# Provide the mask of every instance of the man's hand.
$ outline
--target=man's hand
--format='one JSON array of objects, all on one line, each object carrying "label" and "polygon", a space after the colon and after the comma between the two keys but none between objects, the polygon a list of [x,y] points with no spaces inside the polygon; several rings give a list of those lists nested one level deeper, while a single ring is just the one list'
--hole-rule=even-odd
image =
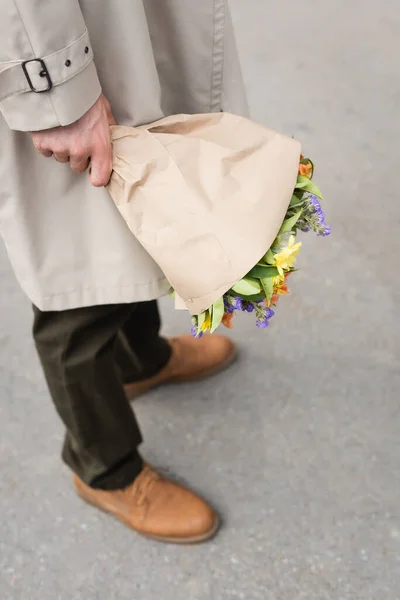
[{"label": "man's hand", "polygon": [[69,162],[72,170],[78,173],[83,173],[90,166],[90,180],[93,186],[105,186],[109,181],[112,169],[112,152],[109,125],[117,124],[112,114],[110,105],[103,93],[93,106],[77,121],[67,126],[61,126],[46,130],[31,133],[33,142],[37,150],[45,157],[53,156],[59,162],[65,163]]}]

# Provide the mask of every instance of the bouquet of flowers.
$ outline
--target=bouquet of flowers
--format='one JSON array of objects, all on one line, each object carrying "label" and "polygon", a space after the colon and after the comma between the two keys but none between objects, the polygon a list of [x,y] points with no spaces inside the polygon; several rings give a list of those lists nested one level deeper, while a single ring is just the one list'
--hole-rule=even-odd
[{"label": "bouquet of flowers", "polygon": [[274,314],[273,308],[281,295],[288,294],[287,277],[297,269],[293,268],[303,242],[296,242],[296,237],[299,230],[303,232],[314,231],[317,235],[327,237],[331,231],[330,226],[325,223],[325,217],[320,202],[323,198],[319,189],[312,180],[314,171],[314,166],[312,160],[301,156],[297,181],[283,222],[273,243],[256,265],[238,282],[206,310],[199,314],[192,316],[192,325],[191,332],[193,336],[199,338],[206,332],[213,333],[221,323],[227,327],[232,329],[232,319],[236,310],[255,314],[257,328],[267,328],[270,319]]},{"label": "bouquet of flowers", "polygon": [[223,112],[208,114],[174,115],[137,128],[121,126],[111,126],[113,153],[113,172],[107,188],[114,203],[135,238],[137,262],[143,282],[140,292],[144,298],[162,295],[172,288],[175,298],[175,309],[188,310],[192,316],[192,334],[198,338],[205,332],[214,332],[220,324],[230,327],[236,310],[254,313],[257,327],[266,328],[280,295],[287,293],[287,277],[293,270],[302,243],[296,241],[297,232],[312,230],[325,237],[331,230],[325,223],[320,203],[323,196],[313,181],[313,162],[302,156],[300,142],[241,116]]}]

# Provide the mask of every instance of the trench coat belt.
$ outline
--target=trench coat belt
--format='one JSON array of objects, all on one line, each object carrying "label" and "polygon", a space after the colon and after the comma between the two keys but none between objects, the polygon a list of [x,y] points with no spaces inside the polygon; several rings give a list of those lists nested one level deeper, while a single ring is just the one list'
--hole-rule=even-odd
[{"label": "trench coat belt", "polygon": [[91,47],[87,30],[83,35],[67,46],[56,52],[44,57],[33,57],[24,61],[11,62],[0,65],[0,102],[11,96],[28,92],[35,92],[40,93],[49,91],[51,87],[59,85],[69,80],[85,69],[93,60],[93,52]]}]

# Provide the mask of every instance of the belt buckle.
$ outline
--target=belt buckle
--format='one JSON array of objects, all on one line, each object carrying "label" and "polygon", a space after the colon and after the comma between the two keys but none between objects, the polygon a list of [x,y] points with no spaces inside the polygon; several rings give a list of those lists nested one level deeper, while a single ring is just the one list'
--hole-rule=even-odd
[{"label": "belt buckle", "polygon": [[[37,93],[42,93],[50,91],[52,89],[53,85],[51,78],[43,59],[37,58],[31,59],[23,62],[22,67],[25,76],[28,82],[30,88],[32,92]],[[41,67],[41,71],[39,72],[39,76],[46,79],[47,83],[47,87],[44,89],[39,89],[35,88],[32,82],[28,71],[26,65],[34,62],[38,62]]]}]

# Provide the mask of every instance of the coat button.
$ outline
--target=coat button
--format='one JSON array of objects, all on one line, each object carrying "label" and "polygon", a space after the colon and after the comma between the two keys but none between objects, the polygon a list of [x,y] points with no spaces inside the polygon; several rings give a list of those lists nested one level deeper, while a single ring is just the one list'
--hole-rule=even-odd
[{"label": "coat button", "polygon": [[65,65],[66,67],[70,67],[71,66],[71,62],[68,58],[68,60],[66,60]]},{"label": "coat button", "polygon": [[89,52],[89,48],[87,45],[84,50],[85,54],[88,54]]}]

